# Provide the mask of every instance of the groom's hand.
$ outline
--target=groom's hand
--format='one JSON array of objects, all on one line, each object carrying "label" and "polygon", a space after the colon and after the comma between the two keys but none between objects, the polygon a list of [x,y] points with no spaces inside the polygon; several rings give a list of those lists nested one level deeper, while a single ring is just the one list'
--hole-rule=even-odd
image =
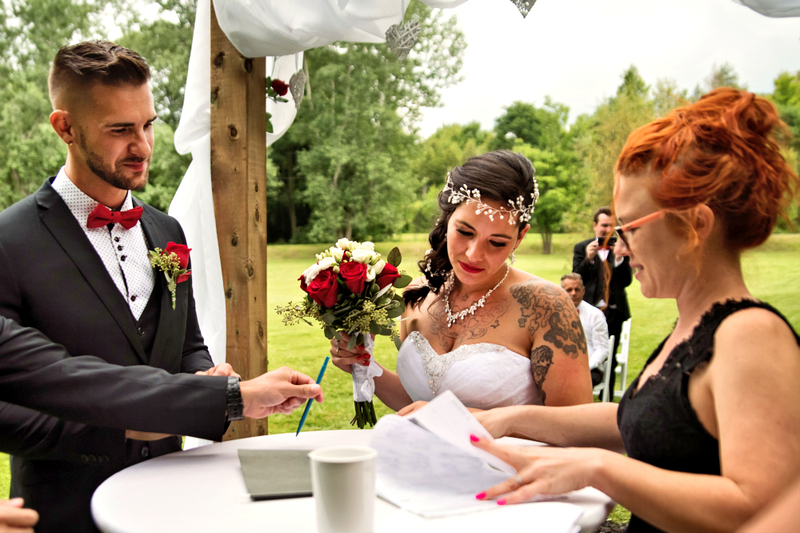
[{"label": "groom's hand", "polygon": [[276,370],[271,371],[251,380],[240,382],[240,388],[244,405],[243,415],[250,418],[263,418],[275,413],[289,414],[308,400],[312,398],[321,403],[324,399],[322,388],[313,379],[306,375],[287,367],[282,367]]},{"label": "groom's hand", "polygon": [[38,513],[31,509],[22,509],[23,501],[20,497],[10,500],[0,500],[0,533],[33,533],[33,526],[38,522],[39,518]]},{"label": "groom's hand", "polygon": [[222,363],[204,371],[199,371],[195,373],[196,375],[219,376],[233,376],[241,378],[239,374],[235,372],[230,364],[226,363]]}]

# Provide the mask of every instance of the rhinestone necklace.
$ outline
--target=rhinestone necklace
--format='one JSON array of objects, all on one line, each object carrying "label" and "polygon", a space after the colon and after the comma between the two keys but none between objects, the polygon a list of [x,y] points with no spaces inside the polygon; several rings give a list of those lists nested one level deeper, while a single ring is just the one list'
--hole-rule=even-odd
[{"label": "rhinestone necklace", "polygon": [[447,324],[449,329],[456,321],[464,319],[468,315],[473,315],[478,308],[484,307],[485,301],[506,279],[511,268],[506,264],[507,269],[502,279],[480,299],[472,304],[468,309],[465,309],[458,313],[452,314],[449,303],[449,296],[454,286],[455,276],[454,271],[451,270],[448,281],[448,286],[445,290],[443,297],[445,304],[445,309],[447,316]]}]

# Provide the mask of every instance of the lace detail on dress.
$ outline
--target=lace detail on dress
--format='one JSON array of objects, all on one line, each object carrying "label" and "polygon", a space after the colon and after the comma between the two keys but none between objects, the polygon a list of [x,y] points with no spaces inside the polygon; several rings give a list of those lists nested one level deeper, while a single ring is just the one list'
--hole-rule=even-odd
[{"label": "lace detail on dress", "polygon": [[449,369],[455,362],[464,360],[477,353],[492,351],[498,352],[505,351],[505,347],[489,343],[483,343],[463,345],[447,353],[439,354],[433,349],[427,339],[419,331],[412,331],[409,335],[416,346],[417,350],[421,355],[422,364],[428,380],[428,386],[433,394],[437,393],[442,380]]}]

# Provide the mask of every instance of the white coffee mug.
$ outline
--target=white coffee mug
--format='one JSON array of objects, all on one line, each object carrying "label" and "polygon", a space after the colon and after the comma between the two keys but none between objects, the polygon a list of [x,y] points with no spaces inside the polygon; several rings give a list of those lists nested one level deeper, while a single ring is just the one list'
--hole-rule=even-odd
[{"label": "white coffee mug", "polygon": [[376,449],[362,446],[333,446],[314,450],[309,453],[311,468],[313,494],[316,508],[318,531],[322,533],[372,533],[374,529],[374,511],[376,495],[375,486],[376,471],[375,467]]}]

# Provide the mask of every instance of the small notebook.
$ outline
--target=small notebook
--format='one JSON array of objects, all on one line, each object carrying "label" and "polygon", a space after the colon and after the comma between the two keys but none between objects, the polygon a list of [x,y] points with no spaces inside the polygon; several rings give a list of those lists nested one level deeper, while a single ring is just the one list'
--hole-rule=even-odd
[{"label": "small notebook", "polygon": [[311,450],[237,450],[246,486],[252,500],[263,500],[312,496],[312,491],[309,454]]}]

